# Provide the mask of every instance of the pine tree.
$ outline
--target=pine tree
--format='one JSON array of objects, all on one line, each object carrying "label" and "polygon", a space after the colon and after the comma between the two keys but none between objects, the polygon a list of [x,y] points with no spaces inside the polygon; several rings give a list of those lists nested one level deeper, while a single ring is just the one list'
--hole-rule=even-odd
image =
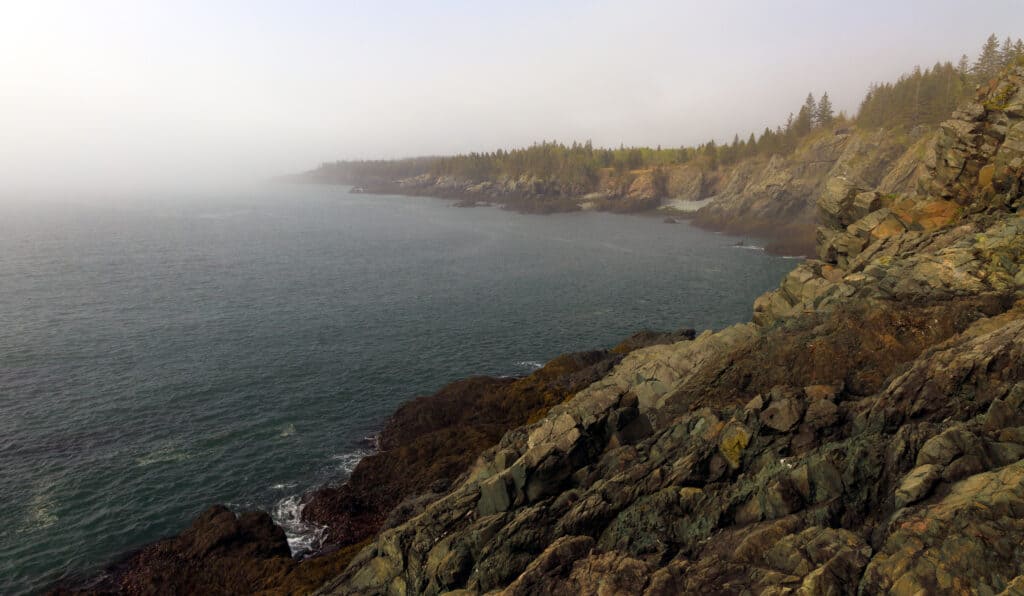
[{"label": "pine tree", "polygon": [[716,170],[718,166],[718,148],[714,140],[710,140],[703,148],[703,153],[709,158],[709,170]]},{"label": "pine tree", "polygon": [[806,135],[812,130],[814,122],[814,116],[817,106],[812,94],[809,93],[804,104],[799,110],[795,119],[792,124],[791,132],[797,139]]},{"label": "pine tree", "polygon": [[834,119],[834,111],[827,92],[825,92],[820,99],[815,109],[814,116],[815,125],[819,127],[826,127],[831,125]]},{"label": "pine tree", "polygon": [[957,72],[962,76],[966,76],[969,72],[970,69],[968,56],[966,54],[962,54],[958,63],[957,68]]},{"label": "pine tree", "polygon": [[998,71],[1001,63],[999,40],[993,32],[987,39],[978,58],[975,63],[972,72],[980,83],[990,80]]},{"label": "pine tree", "polygon": [[963,53],[958,63],[956,70],[958,77],[962,86],[967,87],[971,81],[971,71],[967,55]]},{"label": "pine tree", "polygon": [[815,112],[817,108],[817,103],[814,98],[812,93],[809,92],[805,101],[804,108],[806,108],[810,115],[812,119],[812,127],[813,125],[813,117]]},{"label": "pine tree", "polygon": [[1013,41],[1009,36],[1004,41],[1000,49],[1000,66],[1005,67],[1010,64],[1015,56]]}]

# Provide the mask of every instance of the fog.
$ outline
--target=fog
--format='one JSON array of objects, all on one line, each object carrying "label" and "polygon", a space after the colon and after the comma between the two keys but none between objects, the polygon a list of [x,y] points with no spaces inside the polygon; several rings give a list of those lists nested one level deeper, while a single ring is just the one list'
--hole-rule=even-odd
[{"label": "fog", "polygon": [[8,199],[113,189],[124,192],[249,182],[307,169],[334,159],[384,158],[516,147],[540,140],[592,140],[597,145],[679,145],[729,139],[781,123],[812,92],[828,91],[837,108],[853,114],[869,82],[891,80],[915,66],[975,54],[988,33],[1017,37],[1024,32],[1024,8],[1018,0],[829,3],[819,2],[432,2],[160,2],[130,1],[52,2],[5,2],[0,12],[0,194]]}]

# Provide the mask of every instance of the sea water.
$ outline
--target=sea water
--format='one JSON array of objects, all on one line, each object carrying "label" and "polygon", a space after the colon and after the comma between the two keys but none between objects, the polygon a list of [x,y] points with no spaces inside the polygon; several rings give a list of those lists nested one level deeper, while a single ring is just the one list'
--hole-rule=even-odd
[{"label": "sea water", "polygon": [[291,531],[293,548],[301,549],[316,537],[295,523],[300,495],[317,484],[342,480],[372,447],[372,436],[400,403],[470,374],[523,375],[559,353],[610,346],[639,329],[717,328],[750,319],[752,299],[778,283],[797,262],[734,246],[737,239],[652,217],[586,213],[527,215],[491,208],[454,208],[446,200],[350,194],[342,187],[279,185],[255,190],[112,200],[12,201],[0,206],[0,594],[39,590],[70,574],[87,573],[148,542],[181,531],[196,514],[213,503],[269,510]]}]

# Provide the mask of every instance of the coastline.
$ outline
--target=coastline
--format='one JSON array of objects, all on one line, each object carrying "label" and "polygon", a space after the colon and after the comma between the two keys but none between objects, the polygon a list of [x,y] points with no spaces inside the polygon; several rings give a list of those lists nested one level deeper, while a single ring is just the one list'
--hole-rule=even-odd
[{"label": "coastline", "polygon": [[[844,178],[832,178],[817,202],[823,216],[817,237],[819,259],[802,263],[753,303],[753,321],[699,334],[681,333],[663,343],[642,337],[620,350],[562,356],[524,379],[467,379],[401,407],[386,428],[396,442],[381,438],[386,458],[366,457],[344,486],[326,488],[320,503],[333,515],[338,548],[299,563],[280,555],[284,534],[262,513],[242,515],[213,507],[176,539],[146,548],[118,585],[132,591],[233,587],[235,591],[311,591],[321,594],[410,593],[595,593],[601,589],[658,596],[702,591],[840,593],[926,592],[984,587],[986,592],[1012,594],[1024,587],[1024,568],[1017,547],[1024,538],[1020,515],[1024,502],[1024,330],[1024,65],[953,115],[929,149],[927,172],[913,192],[898,194],[862,188]],[[479,441],[484,451],[457,455],[471,467],[454,477],[446,471],[413,469],[452,438],[473,443],[472,430],[483,434],[517,385],[525,398],[505,421],[521,424]],[[369,472],[375,459],[395,483],[386,485]],[[493,399],[479,401],[474,383]]]},{"label": "coastline", "polygon": [[[756,220],[739,217],[705,216],[699,211],[682,211],[653,204],[651,200],[635,203],[618,204],[609,201],[586,208],[582,207],[582,198],[562,197],[518,197],[505,201],[495,197],[482,197],[477,193],[447,189],[441,192],[434,188],[412,188],[396,184],[363,187],[357,194],[430,198],[452,202],[451,206],[459,208],[493,207],[524,214],[541,215],[594,211],[606,213],[668,219],[674,223],[684,220],[704,230],[755,240],[762,244],[766,253],[775,256],[809,258],[815,255],[815,232],[817,225],[811,219],[781,220]],[[289,183],[346,187],[351,185],[315,180],[293,180]]]},{"label": "coastline", "polygon": [[[46,594],[104,594],[121,591],[164,591],[193,592],[219,585],[226,592],[265,590],[289,593],[309,591],[342,572],[352,559],[377,533],[407,521],[466,477],[478,455],[493,447],[507,431],[543,418],[550,409],[604,376],[628,354],[640,348],[695,339],[692,328],[669,332],[639,331],[608,349],[559,355],[528,374],[517,377],[474,376],[449,383],[432,395],[411,398],[392,413],[374,439],[378,447],[361,458],[346,479],[312,487],[298,496],[295,504],[298,521],[312,532],[311,549],[292,553],[292,541],[303,536],[291,534],[267,510],[233,511],[221,505],[208,506],[182,533],[155,541],[117,557],[99,572],[81,572],[59,581],[46,590]],[[190,568],[190,577],[179,577],[176,572],[183,566]]]},{"label": "coastline", "polygon": [[[662,225],[659,219],[643,218],[617,218],[598,213],[584,216],[561,216],[553,218],[537,218],[495,210],[469,211],[446,208],[446,202],[424,201],[395,197],[379,201],[368,198],[350,197],[341,201],[333,201],[334,192],[319,192],[314,194],[317,204],[331,209],[343,207],[350,203],[358,209],[368,210],[383,217],[392,212],[392,203],[406,206],[399,209],[411,222],[418,222],[424,213],[447,222],[451,219],[473,223],[480,221],[501,223],[507,221],[531,230],[566,230],[569,238],[575,238],[577,234],[587,234],[586,230],[601,230],[602,234],[595,236],[599,241],[593,243],[583,242],[578,248],[562,247],[564,241],[560,240],[551,244],[550,249],[571,251],[557,254],[595,253],[610,249],[609,259],[596,259],[605,268],[616,260],[616,255],[628,255],[621,257],[628,263],[634,261],[639,255],[649,255],[658,260],[653,269],[655,273],[668,267],[674,269],[676,263],[685,266],[690,255],[689,244],[701,255],[713,255],[730,271],[728,263],[747,262],[760,272],[766,265],[774,272],[766,276],[750,271],[753,277],[729,276],[735,280],[749,280],[732,282],[722,280],[730,290],[726,294],[738,293],[744,298],[732,301],[736,304],[725,317],[697,322],[700,326],[717,328],[749,317],[749,303],[756,293],[773,286],[792,264],[764,257],[761,251],[738,251],[732,248],[733,241],[695,230]],[[237,496],[207,498],[201,496],[197,502],[190,502],[187,494],[182,493],[177,501],[182,504],[186,516],[166,525],[160,533],[134,543],[140,545],[178,533],[189,524],[200,511],[194,508],[209,503],[226,503],[234,510],[257,508],[272,512],[280,497],[289,496],[308,487],[316,486],[331,476],[329,470],[338,467],[332,462],[335,456],[348,451],[351,442],[347,437],[357,441],[379,429],[375,421],[372,427],[361,428],[358,434],[341,434],[346,427],[335,424],[327,425],[328,433],[333,428],[340,446],[334,447],[322,440],[317,447],[327,445],[320,451],[297,452],[290,455],[295,465],[319,469],[313,482],[301,482],[297,488],[277,489],[277,483],[291,480],[288,476],[274,476],[273,480],[258,482],[261,491],[270,498],[247,498],[248,492]],[[600,326],[611,325],[615,329],[614,333],[602,332],[599,340],[580,344],[566,343],[555,328],[549,333],[539,330],[523,340],[527,343],[507,349],[517,357],[513,360],[503,359],[506,365],[475,367],[453,362],[453,366],[462,366],[456,379],[477,370],[497,374],[520,374],[528,369],[520,365],[518,356],[532,354],[548,355],[543,348],[551,342],[574,349],[584,348],[588,345],[610,345],[612,338],[625,336],[630,329],[643,328],[647,321],[654,325],[690,320],[689,308],[685,306],[669,310],[675,314],[667,318],[649,313],[647,308],[636,309],[640,318],[629,317],[630,323],[626,325],[612,321],[602,322],[600,312],[607,312],[607,300],[602,300],[601,306],[585,316],[587,320],[597,321]],[[637,280],[647,285],[646,297],[650,299],[656,296],[693,296],[681,301],[681,305],[691,303],[701,292],[692,293],[681,287],[672,290],[681,283],[664,276],[662,282],[647,281],[648,276],[644,275]],[[428,386],[419,386],[415,393],[405,395],[392,391],[395,398],[381,415],[390,415],[397,406],[397,397],[410,398],[416,395],[429,394],[446,382],[445,376],[452,374],[450,368],[439,368],[441,373],[431,377],[432,381]],[[286,440],[289,444],[297,440],[295,436],[308,436],[314,431],[296,419],[297,432],[291,427],[272,425],[273,436],[277,438],[279,430],[295,434]],[[650,231],[650,235],[624,234],[622,238],[614,238],[605,234],[615,235],[624,230]],[[549,306],[537,311],[537,318],[524,312],[525,317],[552,320],[544,312],[553,313]],[[97,569],[94,565],[105,564],[115,557],[107,557],[97,563],[78,565],[76,569]],[[637,268],[641,263],[634,263],[624,275],[632,277],[639,271],[646,271],[646,267]],[[714,277],[717,266],[699,273],[701,278]],[[743,287],[751,287],[751,280],[760,279],[755,286],[756,292],[742,291]],[[283,197],[292,196],[296,189],[285,189],[285,193],[276,193]],[[630,309],[620,299],[623,309],[619,316],[626,316]],[[539,251],[530,248],[539,255],[555,254],[545,248]],[[586,333],[581,329],[572,329],[568,337]],[[602,295],[616,296],[609,285]],[[415,229],[431,234],[431,230],[423,230],[423,225],[415,224]],[[655,238],[664,239],[655,245],[650,244]],[[655,289],[666,285],[667,293]],[[345,478],[340,471],[332,478]],[[588,274],[587,280],[602,278]],[[114,552],[115,556],[124,558],[121,552]],[[624,295],[628,296],[633,290],[626,289]],[[277,457],[278,461],[287,461],[286,457]],[[308,461],[323,462],[311,466]],[[40,589],[48,584],[39,581]],[[291,209],[285,201],[282,208]],[[725,302],[729,302],[729,296],[722,296]],[[554,287],[563,282],[554,280]],[[543,232],[543,237],[551,237],[549,233]],[[481,229],[472,225],[469,230]],[[534,242],[530,242],[531,247],[539,246]],[[706,318],[702,315],[697,315],[698,320]],[[54,557],[53,563],[62,560]],[[389,220],[381,223],[389,226]],[[615,285],[612,279],[607,284]],[[546,256],[542,262],[549,262]]]}]

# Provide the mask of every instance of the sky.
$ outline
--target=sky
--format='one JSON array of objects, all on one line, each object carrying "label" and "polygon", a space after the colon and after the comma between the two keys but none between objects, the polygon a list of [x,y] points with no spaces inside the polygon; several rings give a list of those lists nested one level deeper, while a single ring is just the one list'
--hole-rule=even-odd
[{"label": "sky", "polygon": [[723,141],[781,123],[811,93],[827,92],[837,108],[853,113],[870,82],[892,80],[915,67],[976,55],[987,35],[1024,37],[1024,0],[828,1],[566,1],[467,2],[311,1],[4,0],[0,5],[0,194],[61,189],[170,187],[180,184],[220,184],[260,179],[310,169],[327,160],[390,158],[512,148],[543,140],[592,140],[595,145],[693,145],[712,139]]}]

